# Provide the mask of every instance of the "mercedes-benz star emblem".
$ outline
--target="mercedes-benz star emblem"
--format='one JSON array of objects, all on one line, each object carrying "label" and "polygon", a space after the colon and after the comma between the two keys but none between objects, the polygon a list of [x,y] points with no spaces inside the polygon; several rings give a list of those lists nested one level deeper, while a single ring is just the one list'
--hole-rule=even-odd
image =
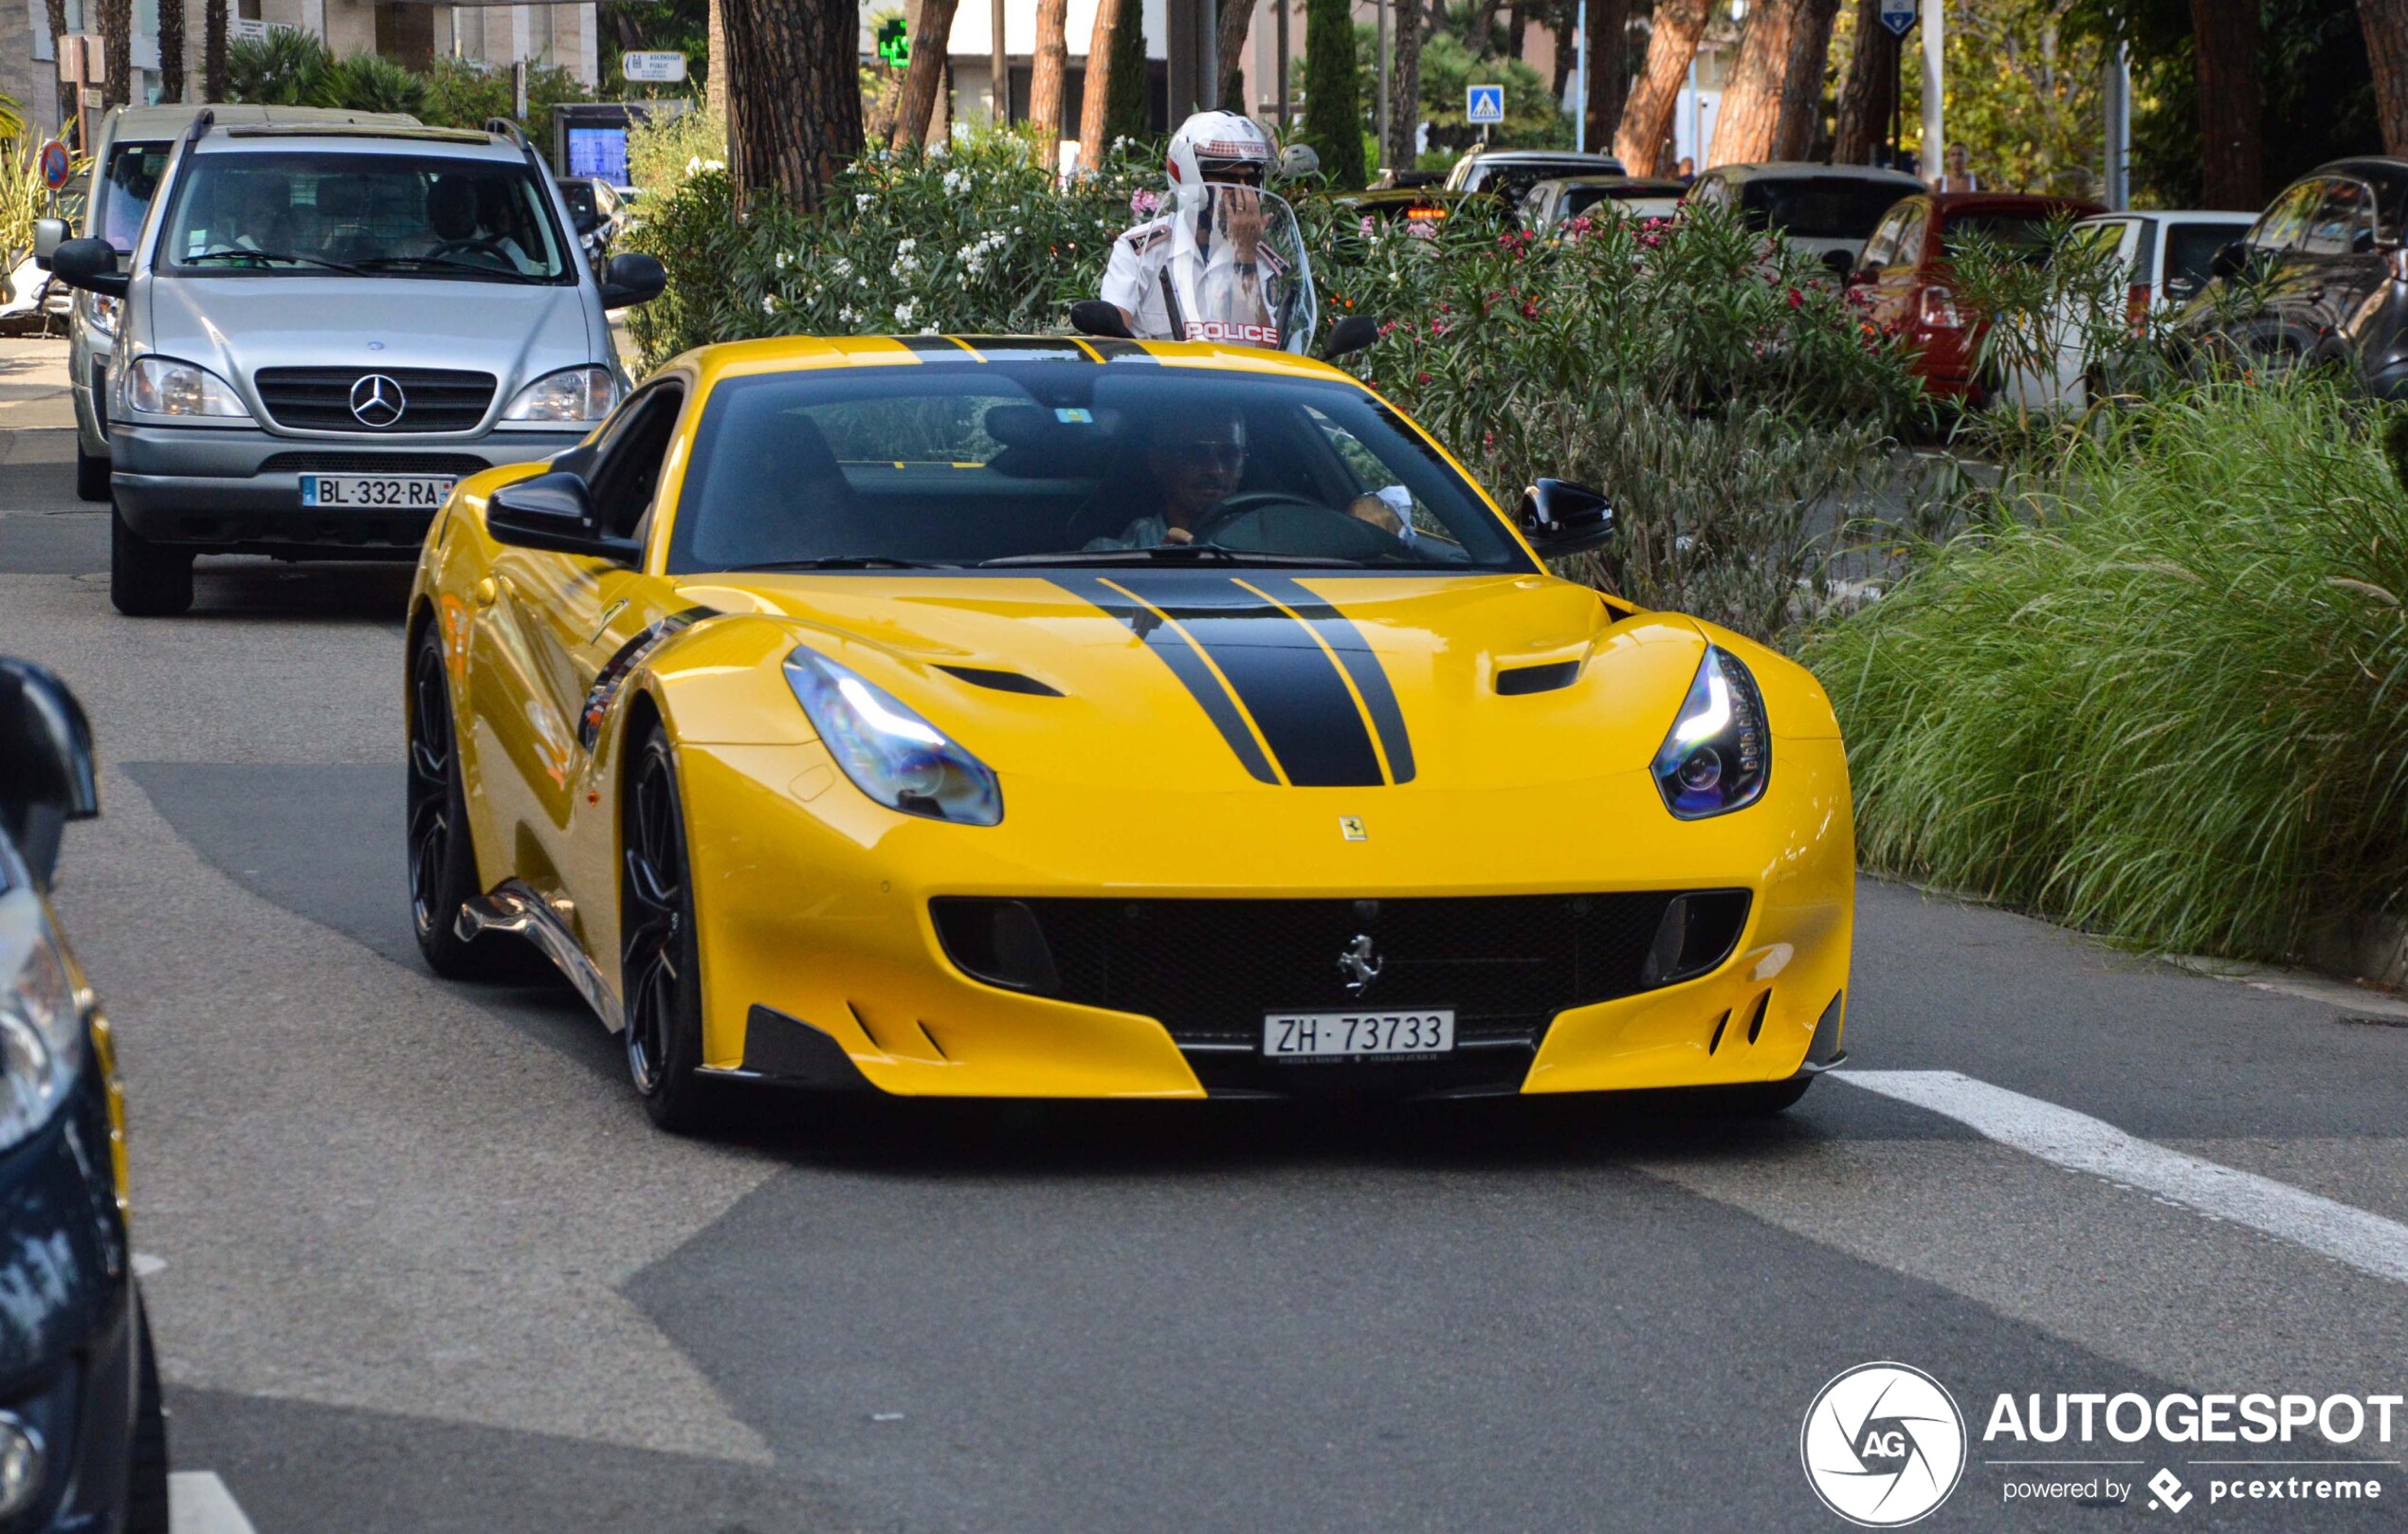
[{"label": "mercedes-benz star emblem", "polygon": [[373,429],[390,428],[401,418],[406,405],[406,395],[397,381],[383,374],[368,374],[356,380],[350,393],[350,408],[356,420]]},{"label": "mercedes-benz star emblem", "polygon": [[1338,959],[1338,966],[1346,978],[1343,986],[1349,995],[1359,996],[1380,975],[1385,961],[1377,955],[1373,938],[1366,934],[1358,934]]}]

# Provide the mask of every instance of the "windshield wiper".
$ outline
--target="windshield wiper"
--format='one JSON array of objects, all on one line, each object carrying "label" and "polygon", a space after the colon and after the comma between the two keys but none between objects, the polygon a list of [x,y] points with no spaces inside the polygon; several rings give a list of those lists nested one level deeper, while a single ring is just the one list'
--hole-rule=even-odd
[{"label": "windshield wiper", "polygon": [[952,562],[911,559],[874,555],[839,555],[785,560],[767,561],[728,567],[732,573],[757,571],[763,572],[887,568],[909,569],[959,569],[959,565]]},{"label": "windshield wiper", "polygon": [[1236,564],[1265,566],[1360,568],[1364,561],[1333,557],[1286,555],[1229,549],[1210,544],[1170,544],[1143,548],[1083,550],[1003,557],[981,561],[979,567],[1031,565],[1187,564]]},{"label": "windshield wiper", "polygon": [[523,283],[540,283],[546,279],[511,268],[489,266],[454,258],[429,255],[388,255],[362,259],[357,265],[364,269],[376,269],[402,265],[461,273],[479,278]]},{"label": "windshield wiper", "polygon": [[308,255],[229,247],[213,248],[176,258],[176,265],[192,265],[214,260],[247,260],[265,262],[287,262],[328,269],[350,275],[365,275],[359,266]]}]

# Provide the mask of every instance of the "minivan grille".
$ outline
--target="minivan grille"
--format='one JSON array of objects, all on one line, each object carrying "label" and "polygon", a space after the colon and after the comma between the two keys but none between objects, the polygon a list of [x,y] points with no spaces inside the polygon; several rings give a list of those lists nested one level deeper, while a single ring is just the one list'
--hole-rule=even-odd
[{"label": "minivan grille", "polygon": [[[472,430],[482,424],[497,388],[496,376],[488,373],[423,369],[345,368],[263,368],[254,376],[263,406],[278,424],[291,429],[388,434]],[[372,374],[387,379],[401,394],[401,414],[387,425],[364,420],[353,411],[354,389]]]}]

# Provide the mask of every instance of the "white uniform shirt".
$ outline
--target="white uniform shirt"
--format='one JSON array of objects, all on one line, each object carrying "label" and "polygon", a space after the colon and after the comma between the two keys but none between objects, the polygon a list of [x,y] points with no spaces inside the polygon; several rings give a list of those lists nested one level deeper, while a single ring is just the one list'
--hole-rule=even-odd
[{"label": "white uniform shirt", "polygon": [[1099,296],[1136,317],[1135,331],[1139,339],[1174,340],[1164,292],[1163,276],[1173,250],[1172,215],[1165,215],[1132,228],[1115,239]]}]

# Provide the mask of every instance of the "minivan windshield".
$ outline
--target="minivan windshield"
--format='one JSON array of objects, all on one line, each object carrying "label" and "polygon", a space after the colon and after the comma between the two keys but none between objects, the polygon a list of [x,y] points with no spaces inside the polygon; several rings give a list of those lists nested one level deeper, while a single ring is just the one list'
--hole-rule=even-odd
[{"label": "minivan windshield", "polygon": [[1433,447],[1366,392],[1346,383],[1097,362],[1074,351],[1064,359],[814,370],[723,379],[708,397],[681,493],[667,557],[670,574],[739,570],[1198,563],[1337,566],[1378,570],[1530,570],[1530,561],[1490,509]]},{"label": "minivan windshield", "polygon": [[163,172],[172,146],[161,142],[122,142],[112,145],[100,182],[100,193],[89,237],[106,239],[119,252],[131,251]]},{"label": "minivan windshield", "polygon": [[1739,188],[1739,203],[1742,217],[1752,228],[1776,229],[1797,238],[1865,240],[1890,208],[1915,189],[1891,183],[1839,176],[1782,176],[1750,178]]},{"label": "minivan windshield", "polygon": [[525,164],[424,155],[246,149],[195,155],[178,180],[157,259],[179,275],[307,275],[326,272],[500,282],[567,283],[575,279],[541,188]]}]

